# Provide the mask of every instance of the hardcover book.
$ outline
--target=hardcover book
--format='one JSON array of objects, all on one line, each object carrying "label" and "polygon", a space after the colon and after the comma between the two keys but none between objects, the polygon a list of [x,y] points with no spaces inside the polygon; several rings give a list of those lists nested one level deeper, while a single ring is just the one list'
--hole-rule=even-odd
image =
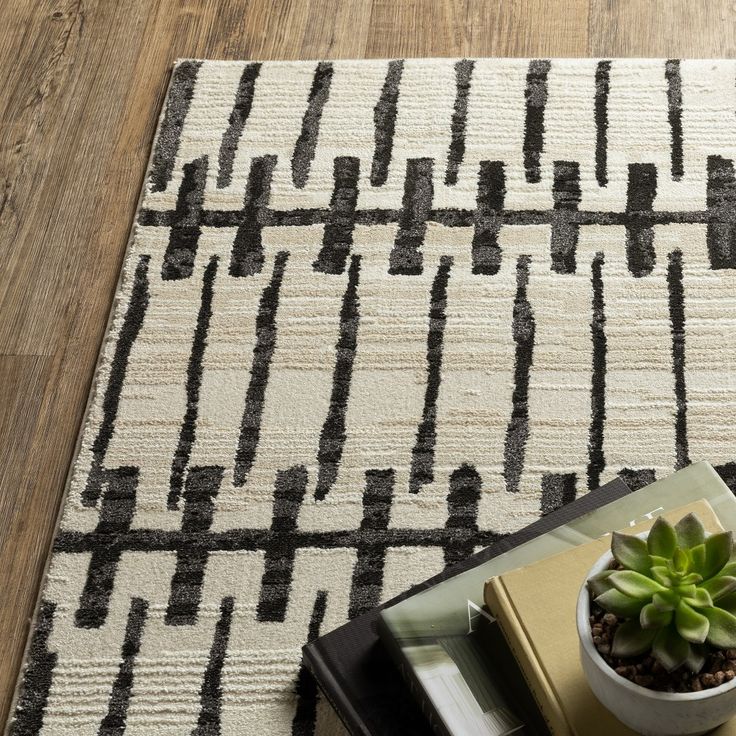
[{"label": "hardcover book", "polygon": [[[554,736],[588,736],[592,733],[602,736],[636,736],[635,732],[618,721],[595,697],[587,684],[578,655],[578,639],[575,615],[578,594],[589,569],[610,546],[610,539],[604,538],[488,580],[485,587],[485,600],[489,610],[496,619],[517,660]],[[736,501],[730,492],[731,504],[720,507],[724,517],[719,519],[704,499],[662,514],[673,524],[690,512],[697,514],[708,531],[715,532],[727,525],[732,529],[736,520]],[[635,533],[648,530],[654,522],[650,520],[630,530]],[[736,729],[723,731],[724,726],[717,733],[736,733]]]},{"label": "hardcover book", "polygon": [[[411,696],[398,670],[379,640],[376,623],[381,609],[433,588],[440,583],[475,567],[601,506],[618,500],[631,492],[626,484],[618,478],[598,489],[549,513],[527,527],[504,538],[498,543],[452,566],[367,613],[326,634],[304,647],[303,662],[314,677],[323,693],[353,736],[426,736],[432,732],[427,719],[422,715],[418,701]],[[483,581],[487,576],[482,576],[478,585],[479,599]],[[490,631],[491,636],[501,637],[498,631]],[[511,666],[516,666],[511,656]]]},{"label": "hardcover book", "polygon": [[[528,692],[520,672],[509,665],[508,650],[495,622],[484,607],[483,588],[486,579],[598,539],[612,530],[634,525],[690,502],[705,498],[730,521],[736,508],[736,501],[730,491],[707,463],[699,463],[598,509],[571,520],[551,531],[381,612],[381,637],[418,698],[436,733],[455,736],[471,733],[481,736],[504,736],[509,733],[532,734],[547,732],[538,712],[524,697]],[[577,659],[577,645],[571,651]],[[579,589],[579,580],[572,583]]]}]

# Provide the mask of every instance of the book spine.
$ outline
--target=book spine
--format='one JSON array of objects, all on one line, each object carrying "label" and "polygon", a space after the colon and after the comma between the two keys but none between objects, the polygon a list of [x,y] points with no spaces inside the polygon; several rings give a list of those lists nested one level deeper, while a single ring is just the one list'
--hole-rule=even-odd
[{"label": "book spine", "polygon": [[506,593],[501,577],[495,577],[487,581],[484,587],[484,600],[490,612],[496,619],[510,650],[517,662],[529,689],[550,731],[553,736],[573,736],[563,710],[557,698],[554,687],[547,679],[526,636],[520,623],[513,613],[513,605]]},{"label": "book spine", "polygon": [[304,665],[317,682],[321,693],[325,697],[348,731],[353,736],[373,736],[370,730],[361,719],[357,711],[343,709],[338,702],[349,702],[343,693],[341,687],[320,655],[316,645],[309,646],[302,649],[302,660]]},{"label": "book spine", "polygon": [[378,617],[378,633],[383,644],[407,685],[412,696],[418,704],[422,713],[426,717],[432,732],[438,736],[456,736],[449,731],[440,715],[427,695],[412,666],[409,662],[395,638],[386,624],[382,616]]}]

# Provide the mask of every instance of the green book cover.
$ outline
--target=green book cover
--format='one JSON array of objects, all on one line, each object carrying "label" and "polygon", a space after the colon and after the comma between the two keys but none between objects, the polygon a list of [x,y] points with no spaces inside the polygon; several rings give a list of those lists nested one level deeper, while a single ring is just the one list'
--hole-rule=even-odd
[{"label": "green book cover", "polygon": [[383,611],[379,623],[381,638],[405,676],[437,733],[457,736],[472,734],[479,736],[534,735],[546,732],[537,712],[530,704],[529,693],[494,621],[483,605],[483,586],[488,578],[534,562],[702,498],[708,501],[725,528],[736,529],[736,498],[708,463],[697,463],[568,523]]}]

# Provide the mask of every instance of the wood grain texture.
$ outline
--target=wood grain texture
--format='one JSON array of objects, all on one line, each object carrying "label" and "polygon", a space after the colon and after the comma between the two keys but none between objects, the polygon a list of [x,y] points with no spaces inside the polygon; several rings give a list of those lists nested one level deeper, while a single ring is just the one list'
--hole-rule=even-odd
[{"label": "wood grain texture", "polygon": [[54,526],[140,189],[157,118],[173,60],[183,57],[276,59],[423,56],[734,56],[736,40],[736,6],[729,0],[283,0],[18,0],[0,4],[0,283],[0,723],[5,721]]}]

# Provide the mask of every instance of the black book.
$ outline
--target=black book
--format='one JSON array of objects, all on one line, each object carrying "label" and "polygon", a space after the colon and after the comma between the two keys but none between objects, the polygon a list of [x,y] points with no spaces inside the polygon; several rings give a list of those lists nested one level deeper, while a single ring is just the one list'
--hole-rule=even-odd
[{"label": "black book", "polygon": [[523,529],[504,538],[497,543],[415,586],[380,606],[306,645],[303,650],[303,662],[316,680],[322,692],[353,736],[429,736],[433,731],[379,639],[378,624],[380,611],[486,562],[499,555],[626,495],[630,489],[621,479],[617,479],[550,513]]}]

